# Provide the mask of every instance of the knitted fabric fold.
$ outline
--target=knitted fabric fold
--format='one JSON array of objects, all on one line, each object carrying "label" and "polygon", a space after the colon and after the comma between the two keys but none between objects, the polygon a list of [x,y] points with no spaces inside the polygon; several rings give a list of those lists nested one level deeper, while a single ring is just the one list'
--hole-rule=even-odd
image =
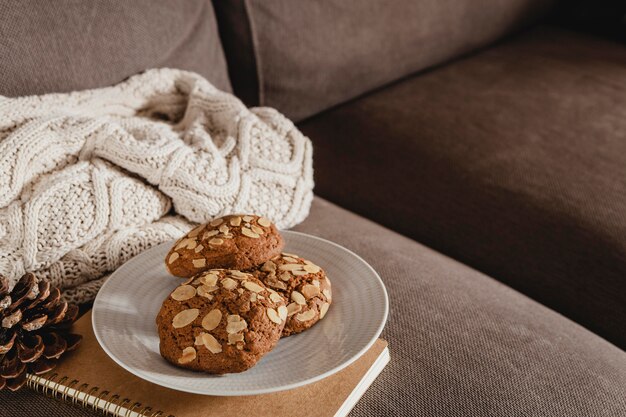
[{"label": "knitted fabric fold", "polygon": [[0,97],[0,274],[8,276],[12,286],[25,271],[38,272],[48,276],[64,290],[64,295],[76,302],[89,301],[94,297],[105,276],[131,257],[148,248],[180,236],[195,224],[229,213],[257,213],[271,219],[281,228],[288,228],[302,221],[307,216],[313,193],[312,145],[290,121],[272,108],[247,108],[235,97],[217,89],[197,74],[171,69],[156,69],[133,77],[113,87],[71,93],[15,98]]}]

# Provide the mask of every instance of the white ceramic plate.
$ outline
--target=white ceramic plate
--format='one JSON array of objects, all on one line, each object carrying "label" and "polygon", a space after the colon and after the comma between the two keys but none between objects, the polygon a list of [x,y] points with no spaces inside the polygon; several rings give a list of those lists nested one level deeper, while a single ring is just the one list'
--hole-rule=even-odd
[{"label": "white ceramic plate", "polygon": [[375,271],[361,258],[352,252],[329,241],[301,233],[285,231],[286,252],[295,253],[324,268],[332,282],[333,302],[325,318],[305,332],[280,340],[275,349],[262,358],[255,367],[242,373],[214,376],[174,367],[159,355],[159,343],[155,319],[163,300],[182,280],[167,274],[163,260],[173,242],[164,244],[147,251],[129,261],[116,271],[103,285],[94,303],[92,315],[94,332],[104,351],[123,368],[145,380],[176,390],[207,395],[253,395],[296,388],[319,380],[339,371],[357,359],[371,346],[381,333],[388,315],[388,297],[383,283]]}]

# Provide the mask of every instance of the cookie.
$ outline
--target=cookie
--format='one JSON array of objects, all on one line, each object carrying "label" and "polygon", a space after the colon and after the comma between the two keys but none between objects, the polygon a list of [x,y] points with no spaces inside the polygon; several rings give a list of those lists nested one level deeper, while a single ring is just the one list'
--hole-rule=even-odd
[{"label": "cookie", "polygon": [[284,242],[276,227],[268,219],[253,215],[229,215],[212,221],[194,229],[176,242],[166,257],[165,261],[168,271],[173,275],[184,278],[188,278],[208,269],[223,268],[241,270],[252,268],[275,256],[279,255],[284,246]]},{"label": "cookie", "polygon": [[311,262],[293,254],[282,253],[281,255],[270,260],[251,272],[267,286],[282,295],[287,302],[288,319],[283,332],[283,336],[299,333],[311,327],[325,316],[332,301],[331,283],[323,270],[318,266]]},{"label": "cookie", "polygon": [[284,299],[250,274],[232,270],[209,270],[194,277],[176,288],[164,301],[156,319],[160,343],[160,354],[175,366],[215,374],[242,372],[252,367],[268,352],[274,347],[279,340],[287,318],[287,310]]}]

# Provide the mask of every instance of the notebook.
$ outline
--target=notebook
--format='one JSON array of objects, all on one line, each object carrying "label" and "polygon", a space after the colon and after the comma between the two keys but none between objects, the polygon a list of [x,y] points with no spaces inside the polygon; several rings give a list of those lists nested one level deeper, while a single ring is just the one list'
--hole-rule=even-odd
[{"label": "notebook", "polygon": [[226,397],[197,395],[168,389],[140,379],[113,362],[101,348],[95,338],[91,324],[90,311],[76,322],[73,331],[84,336],[80,348],[63,358],[55,370],[39,377],[29,374],[27,383],[30,388],[49,396],[93,409],[107,415],[135,417],[144,416],[165,416],[184,417],[209,416],[213,417],[247,415],[280,417],[285,416],[346,416],[390,360],[386,341],[380,339],[359,359],[343,370],[321,381],[289,391],[253,396]]}]

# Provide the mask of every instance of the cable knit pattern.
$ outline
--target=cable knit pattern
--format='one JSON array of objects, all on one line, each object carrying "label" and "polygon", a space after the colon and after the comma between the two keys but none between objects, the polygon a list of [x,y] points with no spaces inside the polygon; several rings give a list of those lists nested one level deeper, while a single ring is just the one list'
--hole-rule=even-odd
[{"label": "cable knit pattern", "polygon": [[[234,96],[220,91],[196,74],[172,69],[159,69],[145,72],[113,87],[74,93],[0,99],[0,274],[8,276],[12,284],[26,271],[38,271],[63,289],[65,297],[77,302],[89,301],[95,295],[104,275],[147,248],[182,235],[196,223],[234,212],[254,212],[270,218],[281,228],[291,227],[306,218],[312,198],[313,181],[311,144],[290,121],[273,109],[263,108],[248,109]],[[167,215],[172,209],[181,216]]]}]

